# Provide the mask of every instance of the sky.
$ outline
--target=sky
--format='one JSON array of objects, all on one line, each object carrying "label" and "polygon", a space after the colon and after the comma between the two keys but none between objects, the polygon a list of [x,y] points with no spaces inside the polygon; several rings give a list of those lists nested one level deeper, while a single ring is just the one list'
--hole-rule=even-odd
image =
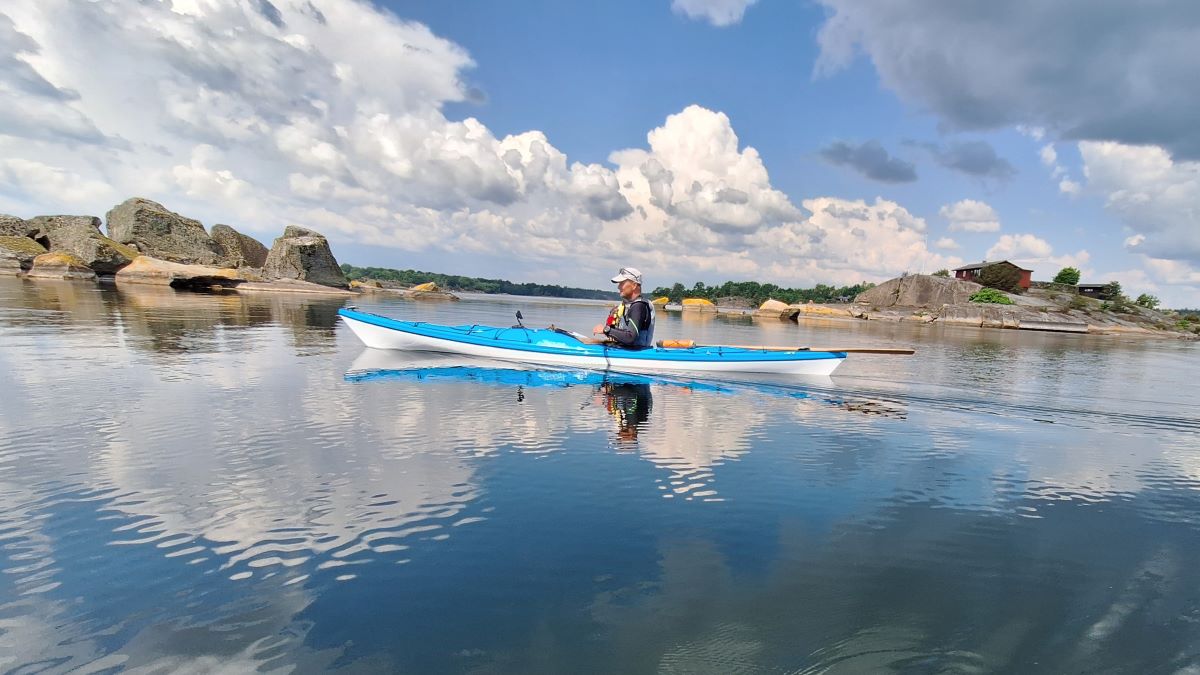
[{"label": "sky", "polygon": [[324,232],[341,262],[600,288],[621,265],[642,269],[648,286],[752,280],[795,286],[854,283],[1008,258],[1048,280],[1064,265],[1081,268],[1084,282],[1120,281],[1128,294],[1153,293],[1169,306],[1200,307],[1200,4],[1190,0],[1014,0],[1006,4],[982,0],[612,0],[606,3],[358,0],[4,0],[0,16],[0,212],[26,217],[54,213],[100,215],[132,195],[149,198],[206,224],[227,223],[269,244],[290,223]]}]

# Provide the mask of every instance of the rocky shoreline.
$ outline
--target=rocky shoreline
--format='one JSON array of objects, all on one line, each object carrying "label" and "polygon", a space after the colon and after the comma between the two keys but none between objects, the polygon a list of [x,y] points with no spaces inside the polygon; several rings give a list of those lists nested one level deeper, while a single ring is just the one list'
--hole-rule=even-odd
[{"label": "rocky shoreline", "polygon": [[387,289],[347,281],[324,236],[307,228],[291,225],[269,247],[226,224],[215,224],[210,233],[198,220],[187,218],[151,200],[134,197],[110,209],[103,222],[96,216],[68,215],[37,216],[29,219],[0,214],[0,275],[13,275],[34,280],[51,279],[165,286],[194,290],[228,290],[240,292],[277,292],[349,295],[369,292],[388,293],[412,299],[458,299],[454,295],[426,285],[413,289]]},{"label": "rocky shoreline", "polygon": [[1196,334],[1176,327],[1176,318],[1167,313],[1133,305],[1120,312],[1105,309],[1100,301],[1064,291],[1033,289],[1023,294],[1004,294],[1014,303],[1010,305],[986,304],[969,301],[970,296],[983,287],[973,282],[927,275],[908,275],[883,283],[859,295],[852,304],[787,304],[770,299],[754,310],[719,308],[726,311],[784,320],[807,318],[905,322],[989,328],[1110,335],[1172,338],[1192,340],[1200,339]]}]

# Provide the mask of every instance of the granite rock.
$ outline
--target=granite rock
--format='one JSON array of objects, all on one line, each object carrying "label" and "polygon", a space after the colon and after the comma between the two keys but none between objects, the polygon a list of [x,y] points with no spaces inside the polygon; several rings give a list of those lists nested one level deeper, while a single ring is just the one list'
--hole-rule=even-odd
[{"label": "granite rock", "polygon": [[289,226],[282,237],[275,240],[263,267],[263,275],[267,280],[290,279],[305,281],[337,288],[346,288],[348,284],[342,271],[332,253],[327,240],[317,232],[296,226]]},{"label": "granite rock", "polygon": [[223,261],[221,249],[199,221],[185,217],[169,210],[159,203],[144,198],[131,198],[109,211],[106,218],[109,238],[132,247],[141,253],[163,260],[185,264],[216,265]]},{"label": "granite rock", "polygon": [[252,237],[241,233],[228,225],[217,224],[212,227],[211,236],[218,246],[223,258],[222,262],[225,266],[237,268],[247,267],[260,268],[265,264],[269,251],[262,243]]}]

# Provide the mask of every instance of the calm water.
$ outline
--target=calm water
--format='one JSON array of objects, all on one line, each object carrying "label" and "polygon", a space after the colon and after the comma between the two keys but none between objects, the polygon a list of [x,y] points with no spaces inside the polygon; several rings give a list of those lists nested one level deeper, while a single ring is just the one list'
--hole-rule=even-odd
[{"label": "calm water", "polygon": [[[341,302],[268,295],[205,295],[0,278],[0,672],[219,671],[740,673],[745,672],[1200,672],[1200,350],[1195,344],[861,323],[781,323],[732,318],[662,316],[657,336],[746,343],[916,346],[918,357],[852,357],[831,380],[714,382],[520,371],[457,360],[368,353],[334,317]],[[529,324],[588,329],[605,313],[602,306],[521,299],[376,305],[358,298],[359,306],[394,316],[457,323],[508,323],[518,307]]]}]

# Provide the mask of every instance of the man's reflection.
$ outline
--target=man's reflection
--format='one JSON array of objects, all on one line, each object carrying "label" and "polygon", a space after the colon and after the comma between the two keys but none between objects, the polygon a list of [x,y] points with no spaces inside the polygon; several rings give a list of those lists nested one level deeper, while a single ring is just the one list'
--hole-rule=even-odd
[{"label": "man's reflection", "polygon": [[617,421],[616,445],[621,449],[632,449],[636,447],[639,429],[648,422],[653,400],[649,383],[623,383],[605,382],[597,388],[607,410]]}]

